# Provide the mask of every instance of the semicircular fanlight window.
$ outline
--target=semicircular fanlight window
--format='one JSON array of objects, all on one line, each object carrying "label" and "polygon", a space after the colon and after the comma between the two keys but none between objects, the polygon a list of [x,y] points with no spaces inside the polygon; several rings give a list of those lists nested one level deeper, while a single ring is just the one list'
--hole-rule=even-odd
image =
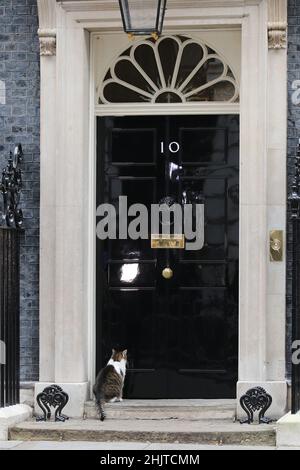
[{"label": "semicircular fanlight window", "polygon": [[136,103],[166,103],[213,102],[239,102],[239,90],[237,81],[231,69],[217,52],[204,44],[183,36],[163,36],[157,42],[150,38],[138,42],[117,58],[106,73],[105,78],[101,86],[99,96],[99,104]]}]

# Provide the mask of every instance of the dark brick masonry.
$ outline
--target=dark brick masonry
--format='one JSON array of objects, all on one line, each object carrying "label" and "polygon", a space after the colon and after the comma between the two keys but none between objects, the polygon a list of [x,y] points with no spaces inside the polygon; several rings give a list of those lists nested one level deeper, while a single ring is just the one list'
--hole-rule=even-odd
[{"label": "dark brick masonry", "polygon": [[39,46],[37,34],[38,25],[37,6],[36,0],[0,0],[0,80],[6,83],[6,105],[0,104],[0,170],[6,165],[6,161],[9,150],[13,149],[15,143],[22,142],[25,157],[22,165],[24,180],[24,187],[21,206],[24,211],[25,221],[24,227],[26,231],[22,241],[21,254],[21,380],[26,381],[38,380],[39,344],[39,233],[39,157]]}]

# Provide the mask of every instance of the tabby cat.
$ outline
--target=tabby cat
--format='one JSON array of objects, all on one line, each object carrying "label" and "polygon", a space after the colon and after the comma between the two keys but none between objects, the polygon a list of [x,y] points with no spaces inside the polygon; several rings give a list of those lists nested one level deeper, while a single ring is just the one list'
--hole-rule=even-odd
[{"label": "tabby cat", "polygon": [[96,404],[101,421],[104,421],[105,417],[103,406],[104,402],[122,402],[123,390],[126,372],[127,356],[127,350],[121,351],[117,351],[113,348],[112,355],[107,365],[101,370],[96,379],[96,382],[93,388],[93,392],[96,400]]}]

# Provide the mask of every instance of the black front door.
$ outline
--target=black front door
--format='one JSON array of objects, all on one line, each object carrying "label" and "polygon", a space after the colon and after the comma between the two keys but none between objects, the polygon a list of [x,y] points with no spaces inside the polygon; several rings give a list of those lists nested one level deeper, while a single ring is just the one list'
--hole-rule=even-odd
[{"label": "black front door", "polygon": [[[204,247],[195,251],[180,249],[151,249],[151,233],[148,240],[125,239],[97,241],[97,370],[107,362],[112,348],[128,349],[129,365],[124,396],[131,398],[234,398],[237,378],[238,356],[239,178],[239,117],[222,115],[217,116],[180,116],[114,117],[98,118],[97,204],[110,203],[119,208],[119,196],[128,196],[128,205],[139,203],[149,207],[168,196],[180,204],[192,197],[204,203]],[[173,278],[165,279],[161,272],[168,266],[173,270]]]}]

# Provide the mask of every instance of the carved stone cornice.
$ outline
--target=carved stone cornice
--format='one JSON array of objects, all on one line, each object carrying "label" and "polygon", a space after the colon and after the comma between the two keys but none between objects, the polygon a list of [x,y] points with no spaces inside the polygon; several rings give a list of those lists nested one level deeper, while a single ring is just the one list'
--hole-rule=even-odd
[{"label": "carved stone cornice", "polygon": [[40,55],[43,56],[52,56],[56,55],[56,30],[39,29],[38,32],[40,43]]},{"label": "carved stone cornice", "polygon": [[287,0],[268,0],[268,37],[269,49],[285,49],[287,46]]},{"label": "carved stone cornice", "polygon": [[56,0],[38,0],[39,26],[38,34],[40,41],[40,52],[41,56],[52,56],[56,55]]},{"label": "carved stone cornice", "polygon": [[[249,5],[257,5],[264,1],[269,1],[267,0],[168,0],[168,9],[189,8],[205,8],[224,7],[228,8],[235,7],[243,7]],[[120,9],[119,4],[117,0],[61,0],[59,4],[63,9],[69,12],[100,11],[115,11]],[[147,0],[143,0],[143,5],[147,5],[147,3],[153,5],[153,1]],[[136,0],[138,4],[142,0]]]}]

